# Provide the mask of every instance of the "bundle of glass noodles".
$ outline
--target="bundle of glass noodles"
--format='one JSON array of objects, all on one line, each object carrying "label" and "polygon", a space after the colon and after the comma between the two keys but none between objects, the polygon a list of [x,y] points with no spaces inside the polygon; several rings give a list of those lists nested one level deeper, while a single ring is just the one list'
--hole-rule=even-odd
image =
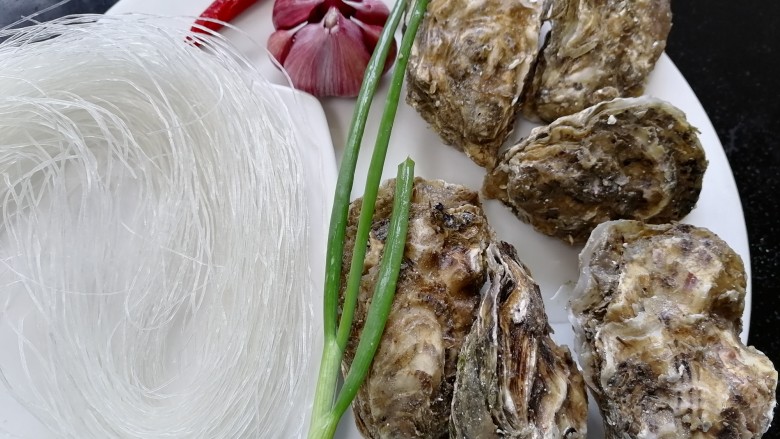
[{"label": "bundle of glass noodles", "polygon": [[11,395],[58,438],[195,438],[296,437],[302,433],[314,384],[307,380],[312,350],[306,199],[290,111],[269,84],[221,38],[199,36],[200,44],[187,43],[189,34],[152,17],[107,17],[79,16],[3,33],[0,48],[0,181],[0,342],[17,348],[0,354],[0,391]]}]

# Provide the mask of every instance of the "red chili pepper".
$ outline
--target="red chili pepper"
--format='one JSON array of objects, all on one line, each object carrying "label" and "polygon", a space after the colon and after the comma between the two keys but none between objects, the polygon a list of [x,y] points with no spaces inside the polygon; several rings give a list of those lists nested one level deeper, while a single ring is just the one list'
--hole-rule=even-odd
[{"label": "red chili pepper", "polygon": [[215,0],[202,14],[191,29],[192,32],[199,33],[207,33],[204,28],[214,31],[218,31],[224,25],[210,20],[218,20],[224,22],[230,22],[259,0]]}]

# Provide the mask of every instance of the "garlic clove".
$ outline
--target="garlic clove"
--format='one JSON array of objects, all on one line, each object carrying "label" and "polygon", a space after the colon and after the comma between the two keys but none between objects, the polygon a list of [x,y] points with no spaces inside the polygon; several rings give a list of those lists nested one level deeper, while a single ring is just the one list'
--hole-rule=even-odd
[{"label": "garlic clove", "polygon": [[[267,44],[269,51],[287,71],[294,86],[318,96],[357,96],[368,61],[377,43],[383,27],[390,13],[388,7],[380,0],[275,0],[273,12],[273,22],[276,30],[270,37]],[[394,42],[384,68],[385,72],[394,63],[397,48]]]},{"label": "garlic clove", "polygon": [[294,40],[295,35],[298,29],[284,29],[273,32],[270,36],[267,44],[267,48],[271,54],[280,64],[284,64]]},{"label": "garlic clove", "polygon": [[[354,21],[362,30],[363,41],[366,47],[373,52],[373,49],[377,44],[384,25],[369,25],[358,21]],[[391,67],[395,59],[397,50],[396,44],[393,44],[390,49],[383,70],[384,73]]]},{"label": "garlic clove", "polygon": [[[371,55],[363,40],[363,33],[360,26],[345,17],[333,6],[320,23],[305,25],[295,33],[284,61],[280,60],[296,87],[317,96],[356,96],[359,91],[365,70]],[[278,40],[282,41],[284,37],[280,36]],[[283,42],[279,47],[285,47]]]},{"label": "garlic clove", "polygon": [[373,25],[380,25],[380,32],[390,13],[390,11],[384,2],[376,0],[353,1],[343,0],[343,3],[355,9],[355,11],[351,16],[363,23]]},{"label": "garlic clove", "polygon": [[319,6],[323,5],[324,0],[276,0],[273,7],[272,18],[273,24],[275,29],[289,29],[297,26],[303,23],[311,21],[316,18],[314,16]]}]

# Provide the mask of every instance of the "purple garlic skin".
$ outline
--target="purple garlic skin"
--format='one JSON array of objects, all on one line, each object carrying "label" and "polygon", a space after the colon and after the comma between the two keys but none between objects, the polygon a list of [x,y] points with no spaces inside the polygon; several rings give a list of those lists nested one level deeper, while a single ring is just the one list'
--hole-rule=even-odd
[{"label": "purple garlic skin", "polygon": [[553,0],[550,13],[551,29],[536,63],[533,73],[523,97],[523,113],[530,118],[551,122],[559,117],[575,113],[597,103],[620,97],[630,97],[642,95],[647,77],[664,50],[672,22],[670,0]]},{"label": "purple garlic skin", "polygon": [[723,241],[708,230],[684,224],[664,225],[647,225],[640,222],[623,220],[604,223],[596,228],[580,256],[581,274],[571,301],[570,317],[577,339],[576,348],[587,384],[594,395],[604,419],[607,438],[758,438],[769,428],[775,403],[777,373],[771,361],[760,351],[744,345],[739,339],[746,284],[744,268],[740,257]]},{"label": "purple garlic skin", "polygon": [[[273,10],[273,25],[276,30],[269,38],[267,45],[269,51],[287,72],[294,86],[299,89],[319,97],[328,96],[353,97],[359,93],[366,68],[389,14],[387,6],[380,0],[276,0]],[[395,59],[396,47],[394,42],[385,65],[386,71]]]},{"label": "purple garlic skin", "polygon": [[488,285],[481,299],[475,323],[466,338],[460,353],[450,421],[450,439],[549,438],[582,439],[587,438],[587,397],[583,378],[566,347],[559,346],[553,341],[541,294],[529,271],[518,259],[514,248],[505,242],[491,244],[487,249]]}]

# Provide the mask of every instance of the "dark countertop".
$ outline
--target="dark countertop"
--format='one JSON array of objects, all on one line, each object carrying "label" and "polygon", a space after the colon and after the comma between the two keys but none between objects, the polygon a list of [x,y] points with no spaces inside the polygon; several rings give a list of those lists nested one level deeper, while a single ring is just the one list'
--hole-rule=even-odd
[{"label": "dark countertop", "polygon": [[[763,9],[757,10],[732,0],[682,1],[673,2],[674,25],[666,51],[689,82],[705,108],[720,138],[730,162],[741,196],[750,240],[753,298],[752,320],[749,342],[769,356],[776,365],[780,366],[780,223],[776,216],[780,210],[780,70],[780,26],[777,21],[780,16],[780,2],[767,1],[759,2]],[[56,2],[52,0],[0,0],[0,27],[23,15],[40,10]],[[104,12],[115,0],[73,0],[68,4],[37,18],[42,21],[69,13]],[[780,437],[778,420],[764,437],[771,438]]]}]

